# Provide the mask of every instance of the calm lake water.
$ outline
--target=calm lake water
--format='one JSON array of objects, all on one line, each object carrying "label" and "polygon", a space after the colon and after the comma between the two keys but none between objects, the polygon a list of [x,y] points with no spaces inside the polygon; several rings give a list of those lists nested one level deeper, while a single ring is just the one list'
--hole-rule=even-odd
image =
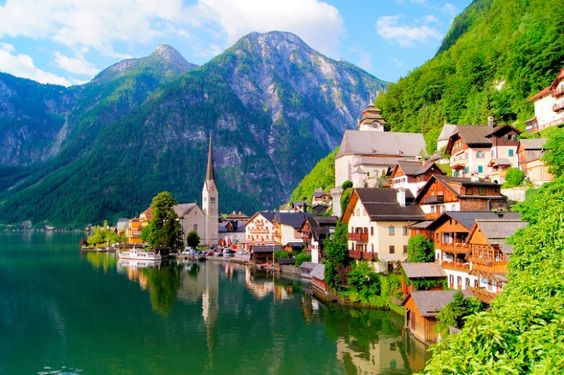
[{"label": "calm lake water", "polygon": [[121,265],[113,254],[80,254],[78,244],[80,234],[34,233],[0,233],[0,374],[293,374],[407,374],[421,369],[426,358],[425,347],[402,332],[402,318],[390,312],[344,308],[319,302],[309,292],[308,285],[298,281],[276,280],[271,275],[254,273],[245,267],[227,263],[165,264],[157,268]]}]

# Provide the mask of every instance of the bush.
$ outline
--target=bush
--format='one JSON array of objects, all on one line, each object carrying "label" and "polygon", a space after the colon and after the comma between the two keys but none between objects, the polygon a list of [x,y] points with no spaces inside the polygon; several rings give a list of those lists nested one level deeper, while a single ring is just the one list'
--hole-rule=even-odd
[{"label": "bush", "polygon": [[288,258],[290,257],[290,254],[287,252],[283,250],[277,250],[279,251],[275,251],[273,255],[276,260]]},{"label": "bush", "polygon": [[453,301],[451,302],[442,309],[437,316],[438,323],[437,328],[438,331],[444,334],[448,331],[449,327],[452,327],[460,329],[464,326],[465,321],[467,317],[476,314],[482,310],[483,308],[481,301],[474,297],[467,298],[466,300],[461,292],[457,292],[454,296]]},{"label": "bush", "polygon": [[380,280],[378,276],[370,267],[366,261],[361,261],[352,265],[351,271],[349,272],[347,280],[349,285],[357,290],[364,299],[367,299],[372,296],[379,296],[381,292]]},{"label": "bush", "polygon": [[422,234],[418,234],[418,235],[411,237],[408,242],[408,262],[430,262],[434,261],[435,255],[434,253],[435,249],[435,244]]},{"label": "bush", "polygon": [[198,234],[195,230],[193,230],[189,232],[187,236],[187,242],[188,246],[192,247],[192,248],[196,249],[200,242],[200,238]]},{"label": "bush", "polygon": [[353,185],[352,181],[348,180],[347,180],[342,183],[341,187],[343,191],[349,188],[352,188],[353,186]]},{"label": "bush", "polygon": [[513,187],[520,186],[524,180],[525,176],[524,172],[517,168],[509,168],[506,174],[505,179],[504,187]]},{"label": "bush", "polygon": [[298,266],[299,266],[304,262],[310,262],[311,260],[311,254],[305,251],[303,251],[295,256],[296,264]]}]

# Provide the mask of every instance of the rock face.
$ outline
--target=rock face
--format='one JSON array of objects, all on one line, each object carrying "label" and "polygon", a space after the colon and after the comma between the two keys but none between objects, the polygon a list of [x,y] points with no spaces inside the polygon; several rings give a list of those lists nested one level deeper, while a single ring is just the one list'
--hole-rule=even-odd
[{"label": "rock face", "polygon": [[[338,145],[345,129],[353,127],[361,111],[386,84],[351,64],[332,60],[314,51],[295,35],[281,32],[263,34],[249,34],[223,53],[201,67],[187,63],[173,47],[160,46],[148,57],[123,61],[107,68],[86,85],[67,89],[56,87],[69,104],[58,111],[59,121],[43,142],[42,155],[28,162],[15,158],[3,165],[30,165],[19,178],[9,177],[0,169],[0,206],[4,207],[0,216],[0,221],[45,220],[61,224],[80,224],[117,216],[138,214],[158,191],[170,190],[179,201],[195,201],[199,198],[205,166],[207,138],[213,136],[221,212],[243,209],[251,213],[255,210],[274,206],[286,200],[292,189],[317,161]],[[0,126],[0,145],[7,136]],[[0,108],[4,103],[0,83]]]}]

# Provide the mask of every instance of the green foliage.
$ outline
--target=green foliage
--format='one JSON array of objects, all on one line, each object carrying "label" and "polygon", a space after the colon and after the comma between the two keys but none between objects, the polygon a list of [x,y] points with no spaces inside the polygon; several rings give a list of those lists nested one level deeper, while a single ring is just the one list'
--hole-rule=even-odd
[{"label": "green foliage", "polygon": [[394,84],[390,84],[386,93],[378,96],[375,102],[394,131],[405,131],[422,132],[433,147],[438,131],[446,121],[455,124],[483,124],[489,115],[493,115],[498,123],[511,123],[524,128],[524,121],[533,116],[533,105],[526,100],[533,94],[550,84],[564,65],[564,50],[562,46],[563,25],[560,1],[555,0],[508,1],[504,0],[475,0],[454,21],[437,55]]},{"label": "green foliage", "polygon": [[341,188],[344,190],[346,190],[353,187],[353,185],[352,181],[348,180],[347,180],[342,183]]},{"label": "green foliage", "polygon": [[150,247],[155,248],[168,248],[174,250],[181,249],[183,245],[182,236],[182,229],[176,214],[172,208],[176,203],[174,197],[168,192],[159,192],[153,199],[151,205],[152,218],[147,227],[151,228],[147,230],[147,242]]},{"label": "green foliage", "polygon": [[290,253],[286,251],[282,250],[277,250],[276,252],[275,250],[273,255],[276,260],[282,259],[286,259],[290,257]]},{"label": "green foliage", "polygon": [[92,247],[95,247],[101,245],[107,246],[123,242],[125,239],[121,236],[119,236],[115,230],[111,230],[108,225],[106,220],[102,226],[94,226],[92,229],[92,233],[87,239],[87,244]]},{"label": "green foliage", "polygon": [[343,214],[344,215],[346,208],[347,207],[350,200],[351,194],[352,196],[353,189],[352,187],[348,187],[342,192],[341,199],[341,218]]},{"label": "green foliage", "polygon": [[310,202],[315,189],[320,188],[326,192],[334,186],[335,176],[335,157],[338,151],[338,148],[324,158],[320,160],[306,176],[301,181],[291,195],[291,201],[298,201],[306,197],[308,203]]},{"label": "green foliage", "polygon": [[549,172],[556,176],[560,176],[564,175],[564,128],[555,128],[545,132],[548,139],[544,146],[544,148],[546,151],[542,158],[545,163],[549,165]]},{"label": "green foliage", "polygon": [[375,296],[380,295],[381,289],[380,280],[377,273],[374,272],[366,261],[361,261],[353,264],[347,278],[348,285],[355,289],[364,299],[368,299],[369,296]]},{"label": "green foliage", "polygon": [[303,251],[301,252],[295,256],[296,264],[296,266],[300,266],[303,262],[310,262],[311,260],[311,254],[305,251]]},{"label": "green foliage", "polygon": [[466,318],[479,312],[482,311],[483,307],[481,301],[474,297],[464,298],[464,296],[461,292],[457,292],[454,296],[453,301],[451,302],[442,309],[437,316],[438,323],[437,326],[438,331],[443,334],[447,333],[450,327],[458,328],[459,329],[463,328]]},{"label": "green foliage", "polygon": [[333,238],[325,240],[324,244],[325,258],[324,257],[325,269],[324,274],[325,280],[332,288],[341,288],[345,282],[345,269],[349,262],[347,243],[347,225],[339,221],[337,224]]},{"label": "green foliage", "polygon": [[524,180],[525,176],[524,172],[517,168],[511,167],[513,168],[509,168],[506,174],[505,179],[504,187],[513,187],[520,186]]},{"label": "green foliage", "polygon": [[435,253],[434,255],[435,248],[435,244],[422,234],[418,234],[418,235],[411,237],[408,242],[408,262],[430,262],[434,261]]},{"label": "green foliage", "polygon": [[200,238],[198,234],[195,230],[193,230],[189,232],[187,236],[187,245],[195,249],[196,249],[200,242]]}]

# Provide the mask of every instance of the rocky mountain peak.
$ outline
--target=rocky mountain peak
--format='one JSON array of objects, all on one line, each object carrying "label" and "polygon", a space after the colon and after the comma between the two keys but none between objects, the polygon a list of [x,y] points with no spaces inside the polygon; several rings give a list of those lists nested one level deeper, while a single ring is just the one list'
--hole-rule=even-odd
[{"label": "rocky mountain peak", "polygon": [[157,58],[166,63],[174,67],[180,71],[187,71],[197,66],[190,63],[182,56],[180,52],[171,46],[166,44],[160,44],[154,51],[150,56],[154,58]]}]

